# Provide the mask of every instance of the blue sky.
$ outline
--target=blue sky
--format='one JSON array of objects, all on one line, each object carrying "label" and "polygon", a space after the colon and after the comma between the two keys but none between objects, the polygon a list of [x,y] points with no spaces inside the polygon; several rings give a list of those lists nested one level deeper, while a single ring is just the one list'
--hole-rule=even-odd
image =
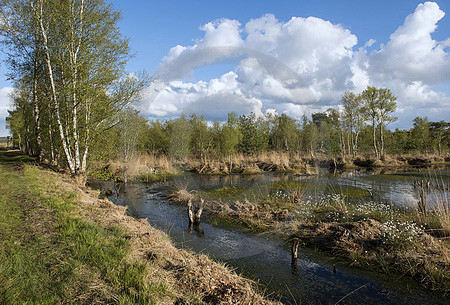
[{"label": "blue sky", "polygon": [[[111,2],[115,8],[122,11],[122,19],[120,26],[124,35],[130,37],[132,50],[136,52],[136,56],[128,65],[130,70],[148,69],[150,71],[155,71],[170,48],[176,45],[190,45],[192,41],[201,37],[203,33],[198,29],[202,25],[220,18],[236,19],[243,23],[268,13],[274,14],[279,20],[287,21],[294,16],[303,17],[315,16],[344,26],[357,36],[361,45],[370,39],[374,39],[379,43],[386,43],[390,36],[403,22],[406,16],[412,13],[417,5],[426,1],[402,0],[356,1],[343,0],[337,1],[333,0],[311,1],[297,0],[263,1],[206,1],[202,0],[188,1],[178,1],[115,0]],[[439,27],[433,34],[433,38],[440,41],[450,37],[450,1],[435,1],[447,15],[439,23]]]},{"label": "blue sky", "polygon": [[[450,1],[439,1],[430,2],[405,0],[399,1],[233,1],[176,1],[112,0],[113,8],[122,11],[121,32],[130,39],[131,51],[136,54],[127,66],[129,72],[146,70],[163,80],[147,89],[143,103],[137,106],[143,114],[151,118],[165,119],[193,112],[201,113],[209,120],[224,119],[229,111],[241,113],[255,112],[260,115],[269,112],[286,113],[296,118],[337,105],[340,97],[345,90],[362,91],[368,84],[391,89],[398,98],[398,120],[392,127],[409,128],[413,117],[426,115],[432,120],[450,120],[450,84]],[[0,80],[0,136],[5,135],[4,120],[11,85],[3,76]],[[1,64],[0,73],[5,75],[5,66]]]}]

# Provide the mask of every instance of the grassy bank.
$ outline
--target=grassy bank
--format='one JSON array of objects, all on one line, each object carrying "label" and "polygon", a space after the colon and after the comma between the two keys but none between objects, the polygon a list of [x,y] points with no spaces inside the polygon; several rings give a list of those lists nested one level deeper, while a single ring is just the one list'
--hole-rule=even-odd
[{"label": "grassy bank", "polygon": [[33,160],[15,151],[0,150],[0,238],[0,304],[55,304],[59,303],[80,304],[179,304],[235,304],[270,303],[257,293],[252,283],[238,276],[223,266],[213,262],[205,256],[175,248],[165,234],[152,228],[145,220],[139,221],[125,215],[125,208],[118,207],[106,200],[99,200],[97,192],[78,186],[68,177],[42,169],[33,164]]},{"label": "grassy bank", "polygon": [[285,239],[299,239],[302,245],[324,251],[342,259],[349,264],[397,276],[408,276],[416,279],[426,287],[450,293],[450,215],[446,198],[437,203],[437,209],[426,214],[403,209],[373,201],[367,192],[354,189],[339,189],[333,194],[325,194],[316,199],[304,194],[313,190],[328,193],[332,191],[303,181],[286,181],[260,185],[252,189],[241,187],[225,187],[190,193],[186,190],[175,191],[170,198],[180,202],[201,197],[205,199],[205,209],[213,219],[217,218],[242,224],[252,230],[258,231],[271,232]]}]

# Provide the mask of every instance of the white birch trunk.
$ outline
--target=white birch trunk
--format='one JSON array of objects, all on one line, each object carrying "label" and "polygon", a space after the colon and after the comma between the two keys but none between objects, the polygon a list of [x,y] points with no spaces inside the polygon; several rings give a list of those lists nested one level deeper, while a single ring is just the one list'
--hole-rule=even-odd
[{"label": "white birch trunk", "polygon": [[51,97],[54,109],[55,109],[55,114],[58,127],[64,152],[68,163],[69,169],[72,174],[76,174],[76,170],[75,163],[71,154],[68,146],[66,141],[66,137],[63,126],[61,120],[59,105],[56,92],[56,88],[53,75],[53,71],[51,61],[50,52],[48,47],[48,43],[47,34],[42,20],[43,16],[43,4],[42,0],[39,3],[39,9],[36,13],[42,36],[43,40],[43,45],[45,56],[46,63],[48,71],[51,88]]}]

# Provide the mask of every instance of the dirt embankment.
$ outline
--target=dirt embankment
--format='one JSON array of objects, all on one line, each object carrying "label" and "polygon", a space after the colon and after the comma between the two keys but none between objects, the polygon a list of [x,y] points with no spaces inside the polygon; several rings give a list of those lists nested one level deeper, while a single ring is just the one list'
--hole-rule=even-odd
[{"label": "dirt embankment", "polygon": [[329,223],[307,224],[300,226],[294,236],[299,239],[304,246],[317,248],[350,259],[352,265],[366,266],[387,273],[398,273],[410,276],[417,279],[423,285],[433,289],[439,289],[446,293],[450,293],[450,254],[447,246],[440,241],[425,233],[418,234],[415,239],[414,244],[402,245],[386,238],[386,226],[379,222],[371,219],[346,223],[339,223],[335,222]]},{"label": "dirt embankment", "polygon": [[84,219],[106,226],[117,226],[125,229],[130,235],[131,253],[130,260],[149,262],[148,267],[148,280],[152,282],[164,282],[174,290],[176,297],[160,300],[159,304],[275,304],[279,303],[267,299],[258,291],[255,283],[241,277],[221,264],[214,262],[205,255],[199,255],[183,249],[178,249],[170,242],[170,238],[162,232],[153,228],[145,219],[135,219],[125,214],[126,208],[115,205],[108,200],[98,199],[99,193],[84,187],[80,187],[74,184],[70,179],[65,178],[64,187],[77,193],[80,198],[80,213]]}]

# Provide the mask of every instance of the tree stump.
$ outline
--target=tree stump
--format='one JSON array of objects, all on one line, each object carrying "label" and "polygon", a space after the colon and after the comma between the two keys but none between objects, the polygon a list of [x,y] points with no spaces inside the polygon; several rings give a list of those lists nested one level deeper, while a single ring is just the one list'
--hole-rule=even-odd
[{"label": "tree stump", "polygon": [[291,251],[291,255],[293,260],[297,259],[298,257],[298,249],[300,241],[299,240],[297,237],[292,237],[291,240],[292,240]]},{"label": "tree stump", "polygon": [[197,226],[201,223],[200,222],[201,215],[203,211],[204,200],[202,199],[200,199],[200,203],[197,203],[197,205],[194,204],[190,198],[188,201],[188,215],[189,223],[195,225],[193,226]]}]

